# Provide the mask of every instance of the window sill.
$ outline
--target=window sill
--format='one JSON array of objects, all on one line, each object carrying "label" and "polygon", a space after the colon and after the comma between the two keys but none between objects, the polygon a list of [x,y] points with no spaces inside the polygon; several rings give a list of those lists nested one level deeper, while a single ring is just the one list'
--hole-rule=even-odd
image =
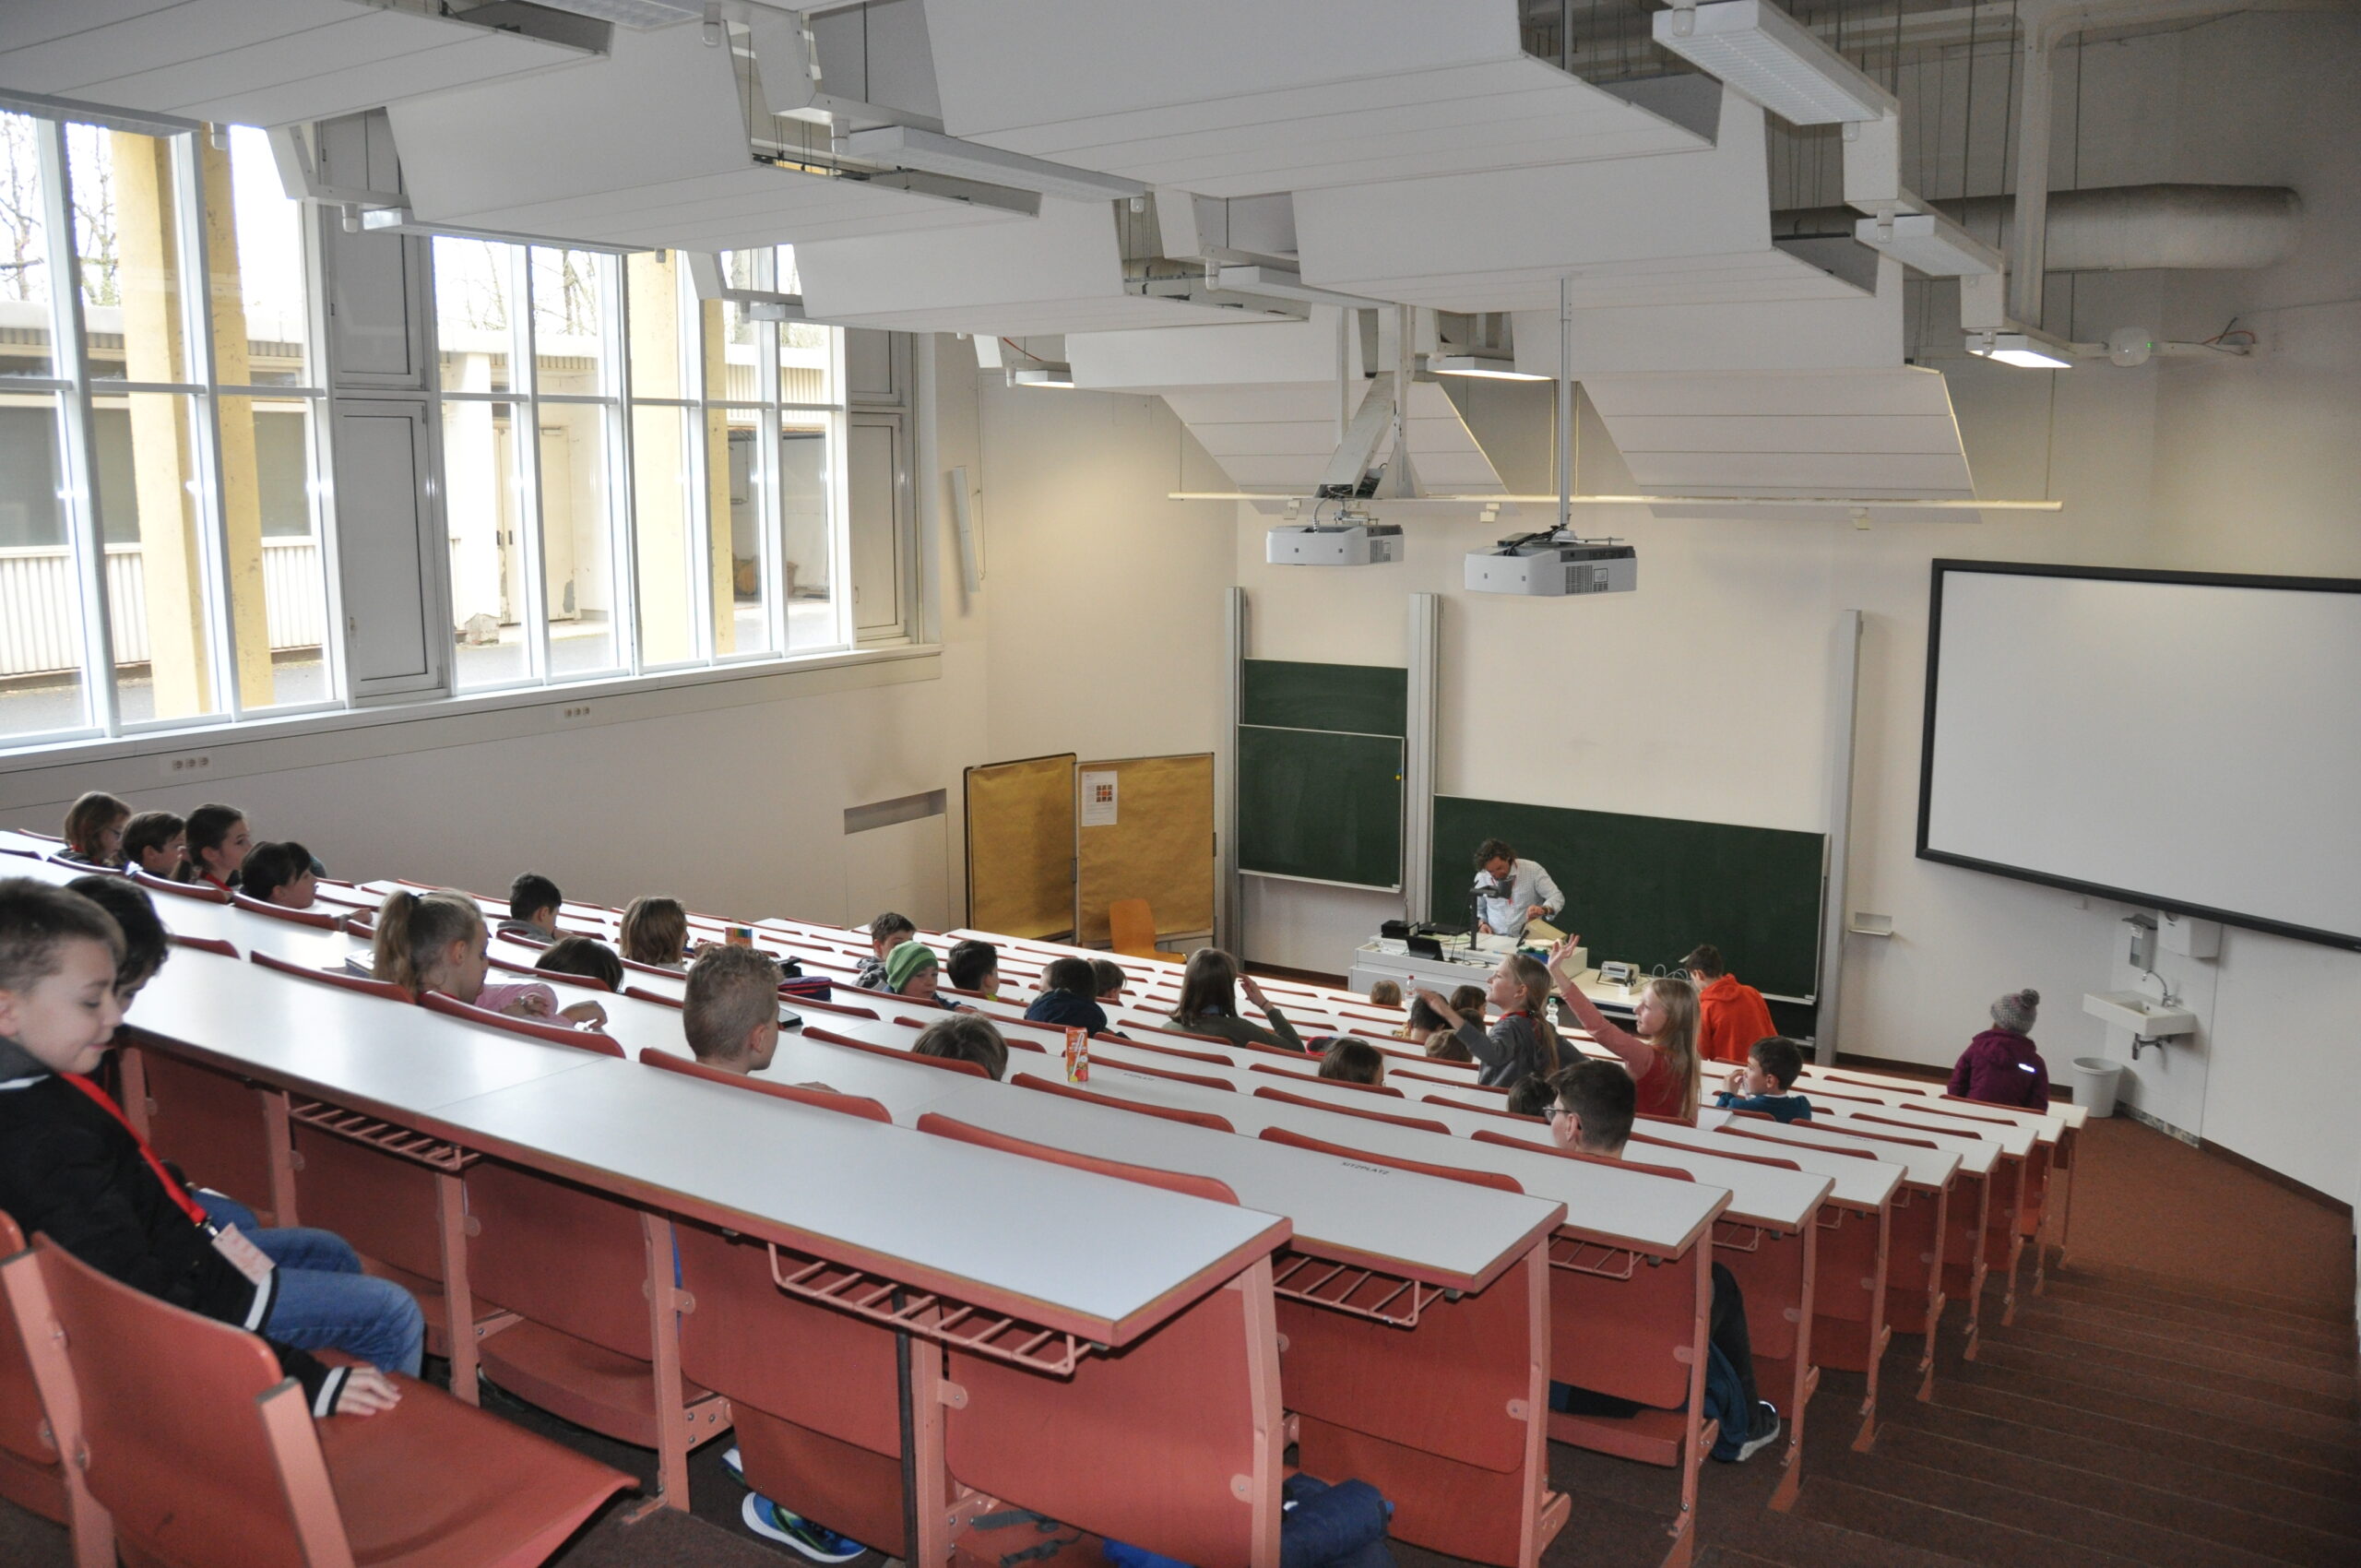
[{"label": "window sill", "polygon": [[125,766],[144,758],[205,756],[206,781],[669,716],[782,701],[839,690],[937,679],[939,644],[859,648],[730,666],[381,704],[232,724],[203,723],[108,739],[83,739],[0,752],[0,807],[65,800],[89,787],[132,792],[174,781],[167,764],[151,781]]}]

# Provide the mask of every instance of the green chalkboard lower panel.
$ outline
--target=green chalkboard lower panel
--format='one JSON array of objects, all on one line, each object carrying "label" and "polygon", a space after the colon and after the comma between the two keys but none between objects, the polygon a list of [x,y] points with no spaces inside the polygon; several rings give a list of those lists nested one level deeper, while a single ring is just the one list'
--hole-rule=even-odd
[{"label": "green chalkboard lower panel", "polygon": [[1547,868],[1567,897],[1564,928],[1581,934],[1594,962],[1610,958],[1670,968],[1700,942],[1719,946],[1732,973],[1764,992],[1809,998],[1817,991],[1823,835],[1664,818],[1438,796],[1434,804],[1433,920],[1465,924],[1475,849],[1485,837],[1501,837]]},{"label": "green chalkboard lower panel", "polygon": [[1239,730],[1239,850],[1241,870],[1385,888],[1401,884],[1403,742],[1399,739],[1249,727]]}]

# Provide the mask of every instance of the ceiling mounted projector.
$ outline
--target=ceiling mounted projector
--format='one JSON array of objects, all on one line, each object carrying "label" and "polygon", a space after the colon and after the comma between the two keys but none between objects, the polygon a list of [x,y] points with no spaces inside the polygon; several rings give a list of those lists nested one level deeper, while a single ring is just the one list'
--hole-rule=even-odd
[{"label": "ceiling mounted projector", "polygon": [[1585,541],[1558,530],[1503,540],[1496,550],[1469,552],[1465,559],[1464,587],[1470,591],[1539,597],[1570,597],[1636,590],[1636,552],[1632,546],[1609,540]]},{"label": "ceiling mounted projector", "polygon": [[1355,566],[1400,563],[1404,558],[1404,536],[1400,525],[1381,522],[1368,517],[1347,512],[1330,524],[1287,525],[1271,529],[1266,537],[1266,564],[1325,566]]}]

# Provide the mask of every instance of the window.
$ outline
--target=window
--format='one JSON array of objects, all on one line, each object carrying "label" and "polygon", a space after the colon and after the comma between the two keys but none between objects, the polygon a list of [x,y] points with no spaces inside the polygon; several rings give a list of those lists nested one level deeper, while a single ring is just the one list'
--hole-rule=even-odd
[{"label": "window", "polygon": [[326,706],[338,702],[317,498],[319,391],[313,378],[304,226],[300,207],[283,196],[263,133],[238,128],[219,140],[0,113],[0,744]]}]

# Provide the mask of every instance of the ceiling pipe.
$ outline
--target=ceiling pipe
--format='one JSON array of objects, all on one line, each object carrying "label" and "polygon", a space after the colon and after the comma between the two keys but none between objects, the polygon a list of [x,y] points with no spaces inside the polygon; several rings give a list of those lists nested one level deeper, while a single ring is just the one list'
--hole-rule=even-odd
[{"label": "ceiling pipe", "polygon": [[[2065,273],[2170,269],[2250,269],[2276,265],[2291,256],[2300,237],[2302,204],[2296,192],[2284,187],[2177,184],[2055,191],[2047,199],[2043,264],[2047,271]],[[2005,250],[2012,249],[2016,232],[2013,196],[1996,195],[1932,203],[1947,217]],[[1782,210],[1771,215],[1774,239],[1852,237],[1858,214],[1848,206]]]},{"label": "ceiling pipe", "polygon": [[2024,58],[2021,70],[2018,148],[2014,172],[2013,243],[2010,248],[2008,315],[2016,322],[2037,328],[2042,319],[2049,173],[2055,51],[2068,41],[2098,30],[2196,20],[2255,11],[2351,11],[2350,0],[2029,0],[2020,7]]}]

